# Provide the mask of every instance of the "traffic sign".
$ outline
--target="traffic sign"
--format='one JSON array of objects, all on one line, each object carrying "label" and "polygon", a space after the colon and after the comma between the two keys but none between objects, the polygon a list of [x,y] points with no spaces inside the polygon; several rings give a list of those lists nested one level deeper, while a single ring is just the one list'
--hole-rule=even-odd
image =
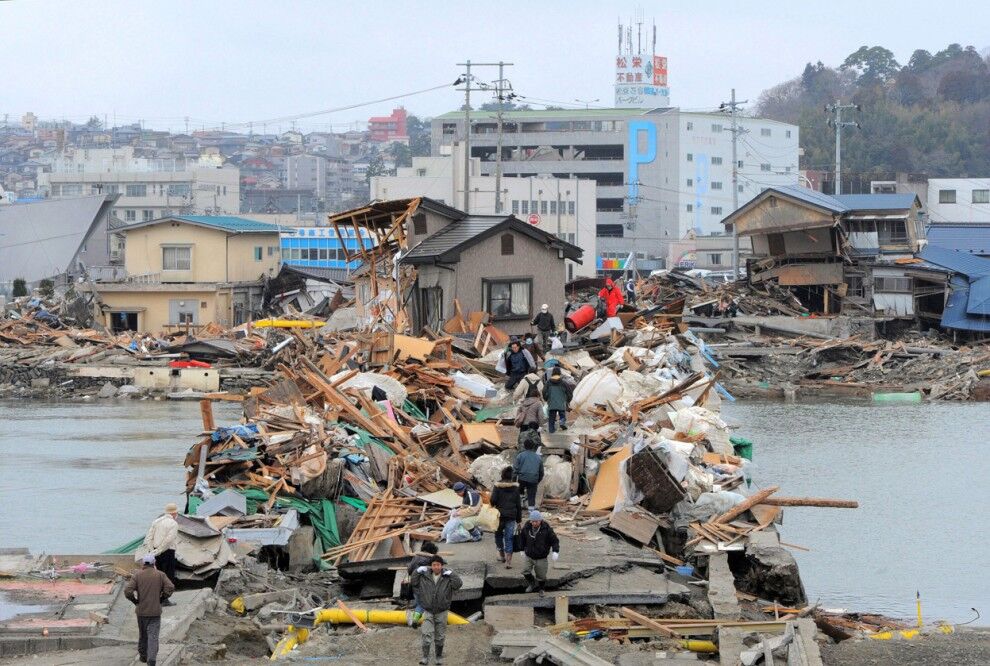
[{"label": "traffic sign", "polygon": [[541,220],[540,215],[534,213],[529,215],[528,222],[532,225],[538,225]]}]

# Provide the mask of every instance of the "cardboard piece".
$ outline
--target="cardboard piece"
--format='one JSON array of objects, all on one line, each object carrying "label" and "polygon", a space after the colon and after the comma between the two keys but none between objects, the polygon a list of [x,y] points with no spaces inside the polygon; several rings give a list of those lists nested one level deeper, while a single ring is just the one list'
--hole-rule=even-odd
[{"label": "cardboard piece", "polygon": [[607,510],[614,507],[619,489],[619,467],[621,462],[630,456],[630,450],[628,446],[623,446],[621,450],[609,458],[600,465],[595,483],[587,509],[591,511]]}]

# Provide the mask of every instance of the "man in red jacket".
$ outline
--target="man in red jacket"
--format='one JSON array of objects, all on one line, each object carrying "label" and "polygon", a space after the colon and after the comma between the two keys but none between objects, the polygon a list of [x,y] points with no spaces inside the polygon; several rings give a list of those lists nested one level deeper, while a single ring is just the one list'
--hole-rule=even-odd
[{"label": "man in red jacket", "polygon": [[605,286],[598,294],[599,299],[605,302],[606,310],[606,316],[611,318],[615,316],[620,306],[624,304],[624,298],[622,293],[622,289],[616,287],[612,280],[608,278],[605,283]]}]

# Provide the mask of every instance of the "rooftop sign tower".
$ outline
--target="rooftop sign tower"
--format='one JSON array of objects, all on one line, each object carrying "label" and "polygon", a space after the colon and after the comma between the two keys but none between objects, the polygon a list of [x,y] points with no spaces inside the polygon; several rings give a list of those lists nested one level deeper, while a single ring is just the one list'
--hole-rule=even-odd
[{"label": "rooftop sign tower", "polygon": [[642,10],[638,10],[635,22],[635,34],[632,20],[628,26],[618,25],[618,52],[615,63],[616,74],[615,81],[615,108],[664,108],[670,106],[670,92],[667,83],[668,70],[666,57],[656,55],[656,24],[652,25],[652,38],[649,50],[644,49],[642,31],[643,23]]}]

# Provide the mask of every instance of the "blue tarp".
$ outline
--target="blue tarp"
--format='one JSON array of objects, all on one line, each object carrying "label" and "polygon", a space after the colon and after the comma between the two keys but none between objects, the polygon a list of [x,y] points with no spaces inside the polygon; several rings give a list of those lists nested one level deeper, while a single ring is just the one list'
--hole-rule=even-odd
[{"label": "blue tarp", "polygon": [[215,444],[229,439],[235,434],[243,440],[247,441],[255,439],[258,435],[258,428],[256,424],[250,424],[246,425],[237,425],[217,428],[210,437]]}]

